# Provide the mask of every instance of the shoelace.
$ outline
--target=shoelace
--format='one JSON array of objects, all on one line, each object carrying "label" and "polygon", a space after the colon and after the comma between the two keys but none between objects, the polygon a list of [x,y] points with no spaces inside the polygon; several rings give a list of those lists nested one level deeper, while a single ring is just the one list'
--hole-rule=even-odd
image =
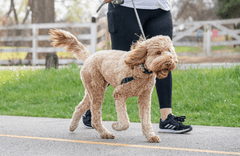
[{"label": "shoelace", "polygon": [[179,122],[181,123],[185,121],[186,117],[187,116],[174,116],[174,119]]}]

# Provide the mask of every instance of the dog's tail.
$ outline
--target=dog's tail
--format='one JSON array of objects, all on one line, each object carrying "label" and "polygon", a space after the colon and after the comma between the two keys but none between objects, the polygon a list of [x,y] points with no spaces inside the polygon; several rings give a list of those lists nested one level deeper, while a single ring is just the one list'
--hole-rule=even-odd
[{"label": "dog's tail", "polygon": [[55,47],[64,47],[69,53],[73,54],[74,57],[78,59],[82,59],[84,61],[90,56],[90,52],[85,46],[80,43],[74,35],[69,32],[59,29],[50,29],[50,34],[49,32],[50,38],[54,41],[50,44],[53,45]]}]

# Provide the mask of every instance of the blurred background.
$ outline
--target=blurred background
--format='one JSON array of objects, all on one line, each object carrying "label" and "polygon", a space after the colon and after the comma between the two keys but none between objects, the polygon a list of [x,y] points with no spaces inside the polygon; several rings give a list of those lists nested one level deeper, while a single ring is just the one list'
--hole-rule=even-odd
[{"label": "blurred background", "polygon": [[[93,0],[89,1],[85,0],[0,0],[0,65],[44,65],[47,53],[57,54],[59,60],[59,64],[66,64],[74,62],[78,64],[82,64],[82,60],[76,60],[62,48],[53,48],[50,44],[48,33],[51,28],[59,28],[69,31],[75,35],[83,44],[87,46],[92,53],[101,50],[111,48],[110,37],[108,33],[108,29],[106,17],[107,9],[106,4],[97,15],[96,8],[100,5],[101,1],[97,0]],[[172,15],[174,26],[173,41],[180,63],[201,63],[210,62],[214,63],[219,62],[240,62],[240,0],[172,0]]]}]

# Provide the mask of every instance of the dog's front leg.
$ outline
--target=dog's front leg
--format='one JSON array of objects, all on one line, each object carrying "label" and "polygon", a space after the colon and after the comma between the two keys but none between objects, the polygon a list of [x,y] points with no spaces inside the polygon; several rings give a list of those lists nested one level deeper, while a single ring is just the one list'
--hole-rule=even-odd
[{"label": "dog's front leg", "polygon": [[148,142],[160,142],[160,138],[154,133],[151,122],[151,90],[146,90],[140,95],[138,99],[139,111],[139,115],[141,119],[142,127],[143,134],[144,134],[147,139]]},{"label": "dog's front leg", "polygon": [[126,100],[127,98],[125,94],[126,94],[126,91],[124,91],[122,86],[117,87],[114,91],[114,97],[116,109],[118,118],[118,122],[112,124],[112,128],[117,131],[121,131],[126,130],[128,129],[130,124],[127,112],[126,104]]},{"label": "dog's front leg", "polygon": [[126,103],[126,99],[122,99],[124,98],[120,99],[115,99],[115,104],[118,118],[118,122],[117,123],[113,123],[112,126],[113,129],[117,131],[121,131],[126,130],[128,129],[130,124],[127,112]]},{"label": "dog's front leg", "polygon": [[103,100],[101,99],[99,100],[95,98],[93,98],[91,106],[92,119],[91,123],[92,121],[92,127],[96,130],[97,130],[100,135],[101,138],[106,139],[113,139],[115,138],[114,134],[111,133],[102,125],[101,108]]}]

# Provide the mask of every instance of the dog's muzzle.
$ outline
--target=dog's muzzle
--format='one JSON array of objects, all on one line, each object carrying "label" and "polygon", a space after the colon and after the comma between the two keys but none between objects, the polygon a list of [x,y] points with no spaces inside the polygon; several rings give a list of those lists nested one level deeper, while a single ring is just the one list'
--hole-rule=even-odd
[{"label": "dog's muzzle", "polygon": [[155,60],[153,62],[151,70],[152,68],[152,70],[156,75],[159,79],[162,79],[167,77],[169,71],[173,71],[175,69],[176,65],[176,64],[172,58],[173,57],[169,55],[161,56]]}]

